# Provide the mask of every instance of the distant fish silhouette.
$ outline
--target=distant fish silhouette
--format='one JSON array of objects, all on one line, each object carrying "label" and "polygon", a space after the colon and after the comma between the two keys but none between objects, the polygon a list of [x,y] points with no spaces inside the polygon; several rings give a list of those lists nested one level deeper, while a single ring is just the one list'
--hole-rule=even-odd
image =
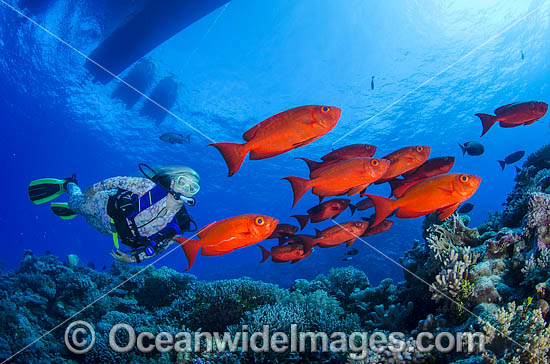
[{"label": "distant fish silhouette", "polygon": [[374,90],[374,76],[372,76],[371,83],[371,90]]},{"label": "distant fish silhouette", "polygon": [[341,260],[343,261],[351,261],[352,259],[352,257],[346,257]]},{"label": "distant fish silhouette", "polygon": [[481,143],[475,142],[467,142],[462,145],[459,142],[458,144],[462,150],[463,154],[463,155],[468,154],[472,156],[478,156],[483,154],[484,152],[484,147]]},{"label": "distant fish silhouette", "polygon": [[513,153],[508,156],[502,161],[503,160],[498,160],[498,161],[503,171],[507,164],[512,164],[522,159],[525,154],[525,151],[519,151],[514,153]]},{"label": "distant fish silhouette", "polygon": [[344,255],[353,256],[358,254],[360,252],[355,248],[353,248],[344,253]]},{"label": "distant fish silhouette", "polygon": [[524,54],[523,50],[519,51],[521,52],[521,59],[524,60],[525,56],[524,58]]},{"label": "distant fish silhouette", "polygon": [[464,214],[469,212],[473,210],[474,206],[472,203],[466,203],[462,205],[457,212],[460,213]]},{"label": "distant fish silhouette", "polygon": [[190,142],[190,135],[183,136],[183,135],[179,133],[169,132],[164,134],[159,137],[160,140],[171,144],[184,144],[182,143],[189,144]]},{"label": "distant fish silhouette", "polygon": [[107,268],[105,264],[102,268],[102,270],[107,270],[105,269]]}]

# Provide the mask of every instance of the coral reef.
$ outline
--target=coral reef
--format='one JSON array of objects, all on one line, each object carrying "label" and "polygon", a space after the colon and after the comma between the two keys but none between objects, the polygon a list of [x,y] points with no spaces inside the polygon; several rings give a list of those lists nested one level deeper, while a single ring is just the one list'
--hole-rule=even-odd
[{"label": "coral reef", "polygon": [[[548,363],[550,352],[550,248],[550,188],[545,181],[550,175],[550,146],[545,146],[542,150],[530,156],[516,177],[516,185],[509,195],[503,212],[491,214],[488,221],[477,228],[469,228],[469,217],[454,214],[442,224],[427,215],[423,225],[423,241],[416,241],[401,259],[405,272],[405,281],[395,283],[390,279],[384,279],[376,286],[371,285],[365,273],[353,267],[336,268],[311,280],[297,279],[289,290],[247,278],[206,282],[168,268],[141,268],[114,262],[108,272],[98,272],[91,266],[78,265],[78,256],[70,255],[65,262],[50,254],[38,257],[26,250],[17,271],[0,273],[0,361],[15,355],[9,362],[81,364],[130,362],[140,363],[354,363]],[[246,327],[249,332],[262,331],[264,325],[269,325],[269,332],[291,333],[294,324],[299,331],[365,333],[398,331],[403,333],[404,350],[395,352],[389,350],[371,351],[362,360],[355,360],[346,351],[322,352],[310,341],[305,352],[249,352],[242,349],[227,352],[200,342],[197,352],[118,353],[110,349],[109,334],[112,325],[126,322],[137,331],[229,332],[236,335]],[[423,353],[415,345],[416,334],[427,331],[433,333],[483,332],[487,338],[485,351],[479,342],[475,344],[473,353]],[[64,326],[56,327],[59,323],[75,319],[93,322],[97,343],[86,355],[74,355],[63,344]],[[113,339],[121,345],[129,338],[120,332]],[[31,349],[19,351],[32,343]]]},{"label": "coral reef", "polygon": [[527,228],[536,230],[537,237],[536,240],[538,249],[544,249],[550,247],[550,195],[540,192],[536,192],[531,195],[528,206],[529,210],[527,218]]}]

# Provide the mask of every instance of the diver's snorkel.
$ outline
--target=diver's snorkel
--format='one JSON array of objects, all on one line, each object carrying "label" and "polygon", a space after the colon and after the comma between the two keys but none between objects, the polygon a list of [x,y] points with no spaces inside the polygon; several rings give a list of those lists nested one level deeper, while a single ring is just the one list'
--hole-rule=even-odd
[{"label": "diver's snorkel", "polygon": [[[163,185],[160,181],[155,172],[151,167],[144,163],[139,163],[138,167],[140,171],[146,178],[150,180],[157,185],[163,188],[177,200],[185,203],[190,206],[195,206],[195,199],[191,197],[184,196],[183,194],[177,192],[170,188]],[[153,172],[153,176],[148,175],[143,169],[144,167],[150,171]]]}]

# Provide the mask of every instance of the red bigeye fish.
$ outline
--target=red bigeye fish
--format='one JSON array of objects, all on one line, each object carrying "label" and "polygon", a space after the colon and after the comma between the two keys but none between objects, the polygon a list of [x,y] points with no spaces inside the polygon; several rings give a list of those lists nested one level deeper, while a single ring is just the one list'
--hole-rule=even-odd
[{"label": "red bigeye fish", "polygon": [[310,173],[319,168],[327,166],[338,161],[354,158],[367,157],[372,157],[375,153],[377,148],[375,146],[367,144],[353,144],[335,150],[327,154],[321,158],[323,162],[318,162],[304,158],[296,158],[301,159],[306,162],[310,170]]},{"label": "red bigeye fish", "polygon": [[279,241],[279,245],[287,244],[302,243],[307,242],[315,238],[314,237],[314,236],[303,234],[297,234],[290,236],[283,242]]},{"label": "red bigeye fish", "polygon": [[452,169],[455,160],[454,157],[437,157],[428,160],[415,170],[407,172],[403,175],[404,179],[394,179],[389,182],[392,189],[390,196],[400,197],[411,187],[418,182],[427,178],[447,173]]},{"label": "red bigeye fish", "polygon": [[299,228],[296,226],[289,224],[278,224],[276,228],[273,232],[267,239],[279,239],[279,243],[284,242],[284,240],[290,236],[294,235],[298,230]]},{"label": "red bigeye fish", "polygon": [[375,226],[367,228],[366,232],[361,237],[365,237],[382,233],[388,230],[393,226],[394,222],[390,220],[384,220]]},{"label": "red bigeye fish", "polygon": [[324,221],[331,218],[335,218],[350,205],[350,200],[343,198],[336,198],[324,202],[307,210],[307,215],[294,215],[290,216],[297,219],[300,225],[301,229],[304,229],[308,222],[316,223]]},{"label": "red bigeye fish", "polygon": [[293,176],[282,178],[290,181],[294,194],[293,207],[304,194],[311,188],[313,193],[321,197],[334,196],[346,194],[351,196],[360,192],[373,182],[379,179],[389,167],[390,162],[384,159],[368,158],[355,158],[341,161],[322,169],[314,171],[311,180]]},{"label": "red bigeye fish", "polygon": [[197,232],[198,239],[184,238],[178,238],[170,239],[179,243],[182,247],[188,260],[188,267],[186,271],[190,269],[193,263],[200,248],[202,256],[215,256],[229,253],[237,249],[252,245],[264,240],[272,234],[278,223],[277,219],[267,216],[251,214],[246,214],[225,219],[208,225]]},{"label": "red bigeye fish", "polygon": [[[258,245],[262,252],[262,259],[260,263],[265,262],[271,256],[273,263],[285,263],[290,261],[292,265],[293,264],[310,255],[313,250],[311,249],[306,253],[303,243],[291,243],[293,244],[281,245],[272,247],[270,251],[260,245]],[[314,240],[310,237],[309,239]]]},{"label": "red bigeye fish", "polygon": [[532,101],[528,102],[518,102],[505,105],[498,108],[494,111],[495,115],[480,113],[476,114],[481,120],[483,128],[481,136],[483,136],[496,122],[500,122],[500,126],[504,128],[509,128],[524,125],[530,125],[532,124],[545,115],[548,109],[548,105],[543,102]]},{"label": "red bigeye fish", "polygon": [[440,221],[444,220],[452,214],[458,207],[463,202],[471,197],[477,189],[481,181],[480,177],[472,175],[452,173],[431,177],[419,182],[406,191],[402,197],[395,200],[374,195],[367,195],[373,200],[375,207],[375,219],[370,226],[376,226],[381,222],[395,210],[397,210],[396,216],[400,218],[414,218],[427,215],[435,211],[439,214]]},{"label": "red bigeye fish", "polygon": [[219,150],[227,164],[229,169],[228,177],[234,175],[240,168],[248,152],[251,160],[258,160],[273,157],[294,149],[311,143],[332,130],[339,120],[341,113],[341,109],[331,106],[309,105],[297,107],[277,114],[256,125],[243,134],[243,138],[247,143],[216,143],[210,144]]},{"label": "red bigeye fish", "polygon": [[417,168],[424,163],[428,159],[431,149],[429,146],[408,146],[410,147],[405,147],[393,152],[382,158],[390,161],[391,164],[385,174],[374,184],[380,184],[388,181],[402,174]]},{"label": "red bigeye fish", "polygon": [[[315,245],[324,248],[330,248],[346,242],[346,247],[350,247],[355,242],[356,238],[364,234],[370,224],[366,221],[348,221],[350,222],[345,222],[339,225],[332,226],[321,231],[316,230],[316,237],[314,241]],[[308,248],[306,243],[306,248]]]}]

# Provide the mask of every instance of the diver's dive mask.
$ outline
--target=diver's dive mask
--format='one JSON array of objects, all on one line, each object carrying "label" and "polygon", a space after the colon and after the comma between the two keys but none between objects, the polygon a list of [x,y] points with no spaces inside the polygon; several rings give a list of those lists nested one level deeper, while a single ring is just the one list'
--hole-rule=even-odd
[{"label": "diver's dive mask", "polygon": [[[191,197],[195,195],[199,191],[200,187],[198,184],[190,180],[184,176],[179,176],[176,181],[176,186],[187,194],[187,196],[179,192],[174,191],[170,186],[171,185],[166,186],[167,183],[162,183],[161,179],[158,175],[153,168],[144,163],[140,163],[138,167],[141,172],[145,177],[164,189],[170,194],[177,200],[182,201],[188,205],[191,206],[195,205],[195,199]],[[144,171],[143,168],[145,168],[151,172],[152,172],[152,176]]]},{"label": "diver's dive mask", "polygon": [[186,176],[178,176],[175,182],[176,187],[186,195],[186,196],[191,197],[198,193],[200,189],[200,185]]}]

